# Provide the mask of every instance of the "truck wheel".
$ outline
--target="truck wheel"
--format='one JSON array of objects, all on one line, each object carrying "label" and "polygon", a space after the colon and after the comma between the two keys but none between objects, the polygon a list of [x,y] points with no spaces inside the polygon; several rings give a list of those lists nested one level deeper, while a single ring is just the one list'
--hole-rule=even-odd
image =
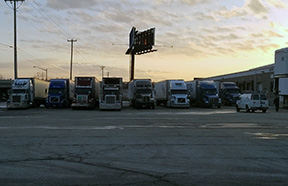
[{"label": "truck wheel", "polygon": [[237,104],[236,106],[236,111],[239,112],[240,110]]},{"label": "truck wheel", "polygon": [[246,112],[250,112],[250,110],[247,104],[246,106]]},{"label": "truck wheel", "polygon": [[161,104],[161,102],[157,100],[156,103],[156,105],[160,106]]},{"label": "truck wheel", "polygon": [[262,112],[265,113],[266,113],[266,109],[263,109]]}]

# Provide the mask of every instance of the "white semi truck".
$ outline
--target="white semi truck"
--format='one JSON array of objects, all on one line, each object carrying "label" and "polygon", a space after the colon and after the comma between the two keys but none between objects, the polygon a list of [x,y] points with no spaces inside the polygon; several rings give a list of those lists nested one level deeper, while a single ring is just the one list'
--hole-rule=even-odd
[{"label": "white semi truck", "polygon": [[135,79],[131,81],[130,80],[128,87],[128,97],[132,106],[136,108],[142,108],[142,107],[155,109],[155,105],[156,103],[154,95],[154,90],[152,84],[151,79]]},{"label": "white semi truck", "polygon": [[275,93],[279,95],[279,102],[280,102],[279,106],[282,107],[288,108],[288,48],[284,48],[275,51],[275,56],[274,73],[274,77],[275,81],[274,85]]},{"label": "white semi truck", "polygon": [[122,84],[122,78],[102,78],[102,80],[100,88],[99,105],[99,109],[102,110],[121,110],[122,108],[123,89]]},{"label": "white semi truck", "polygon": [[186,84],[183,80],[163,80],[165,81],[156,82],[154,86],[156,103],[157,105],[161,105],[162,104],[167,106],[168,107],[178,107],[189,108],[190,106],[190,101],[188,98],[188,92]]},{"label": "white semi truck", "polygon": [[12,87],[9,95],[9,99],[7,103],[7,109],[27,108],[32,107],[40,106],[41,104],[45,105],[48,94],[49,82],[47,81],[42,80],[34,78],[18,78],[17,80],[16,78],[12,84]]}]

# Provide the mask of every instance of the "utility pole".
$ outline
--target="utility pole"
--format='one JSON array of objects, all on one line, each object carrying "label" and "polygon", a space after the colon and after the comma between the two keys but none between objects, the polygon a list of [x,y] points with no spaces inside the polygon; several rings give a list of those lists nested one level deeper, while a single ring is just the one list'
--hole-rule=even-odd
[{"label": "utility pole", "polygon": [[26,0],[5,0],[5,2],[10,1],[11,5],[13,1],[14,5],[13,7],[14,13],[14,79],[17,79],[18,78],[17,67],[17,34],[16,19],[17,2],[19,2],[19,1],[23,3]]},{"label": "utility pole", "polygon": [[105,66],[100,66],[100,67],[102,71],[102,80],[104,75],[104,70]]},{"label": "utility pole", "polygon": [[71,56],[70,69],[70,80],[72,80],[72,68],[73,54],[73,43],[78,41],[75,39],[70,39],[72,40],[67,40],[67,42],[71,42]]}]

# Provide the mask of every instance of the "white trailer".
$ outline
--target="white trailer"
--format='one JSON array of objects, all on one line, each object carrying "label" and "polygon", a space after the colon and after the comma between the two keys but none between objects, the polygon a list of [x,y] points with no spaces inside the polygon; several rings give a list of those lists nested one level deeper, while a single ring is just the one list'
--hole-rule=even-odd
[{"label": "white trailer", "polygon": [[155,107],[156,102],[154,96],[154,90],[152,84],[151,79],[135,79],[128,83],[128,96],[131,105],[137,108],[145,107],[146,108],[150,108],[154,109]]},{"label": "white trailer", "polygon": [[19,78],[14,80],[7,104],[7,109],[20,108],[28,108],[34,106],[40,106],[40,104],[44,104],[45,105],[48,94],[49,82],[47,81],[42,80],[34,78]]},{"label": "white trailer", "polygon": [[166,80],[155,83],[155,88],[154,86],[156,103],[158,105],[163,104],[167,106],[168,107],[180,107],[189,108],[190,106],[190,101],[188,98],[188,93],[186,83],[182,80]]},{"label": "white trailer", "polygon": [[279,106],[287,108],[288,106],[288,48],[284,48],[275,51],[275,56],[274,75],[274,80],[275,80],[274,84],[275,94],[278,94],[279,96]]}]

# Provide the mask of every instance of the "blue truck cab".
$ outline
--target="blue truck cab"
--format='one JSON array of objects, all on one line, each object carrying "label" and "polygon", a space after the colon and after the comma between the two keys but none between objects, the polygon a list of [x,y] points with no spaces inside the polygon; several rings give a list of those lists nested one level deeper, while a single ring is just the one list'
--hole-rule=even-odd
[{"label": "blue truck cab", "polygon": [[198,99],[197,103],[205,107],[208,107],[217,106],[219,109],[221,105],[221,100],[219,97],[217,92],[216,85],[213,81],[199,81],[198,85],[197,86],[197,90],[196,92]]},{"label": "blue truck cab", "polygon": [[206,107],[210,107],[217,106],[219,109],[221,106],[221,100],[218,95],[216,85],[214,81],[196,80],[192,80],[194,81],[190,81],[186,82],[189,91],[190,97],[190,103],[195,106]]},{"label": "blue truck cab", "polygon": [[51,79],[50,81],[49,88],[48,97],[46,100],[46,108],[55,107],[67,107],[71,105],[71,96],[73,96],[72,92],[70,92],[74,89],[71,86],[71,82],[70,84],[69,79]]}]

